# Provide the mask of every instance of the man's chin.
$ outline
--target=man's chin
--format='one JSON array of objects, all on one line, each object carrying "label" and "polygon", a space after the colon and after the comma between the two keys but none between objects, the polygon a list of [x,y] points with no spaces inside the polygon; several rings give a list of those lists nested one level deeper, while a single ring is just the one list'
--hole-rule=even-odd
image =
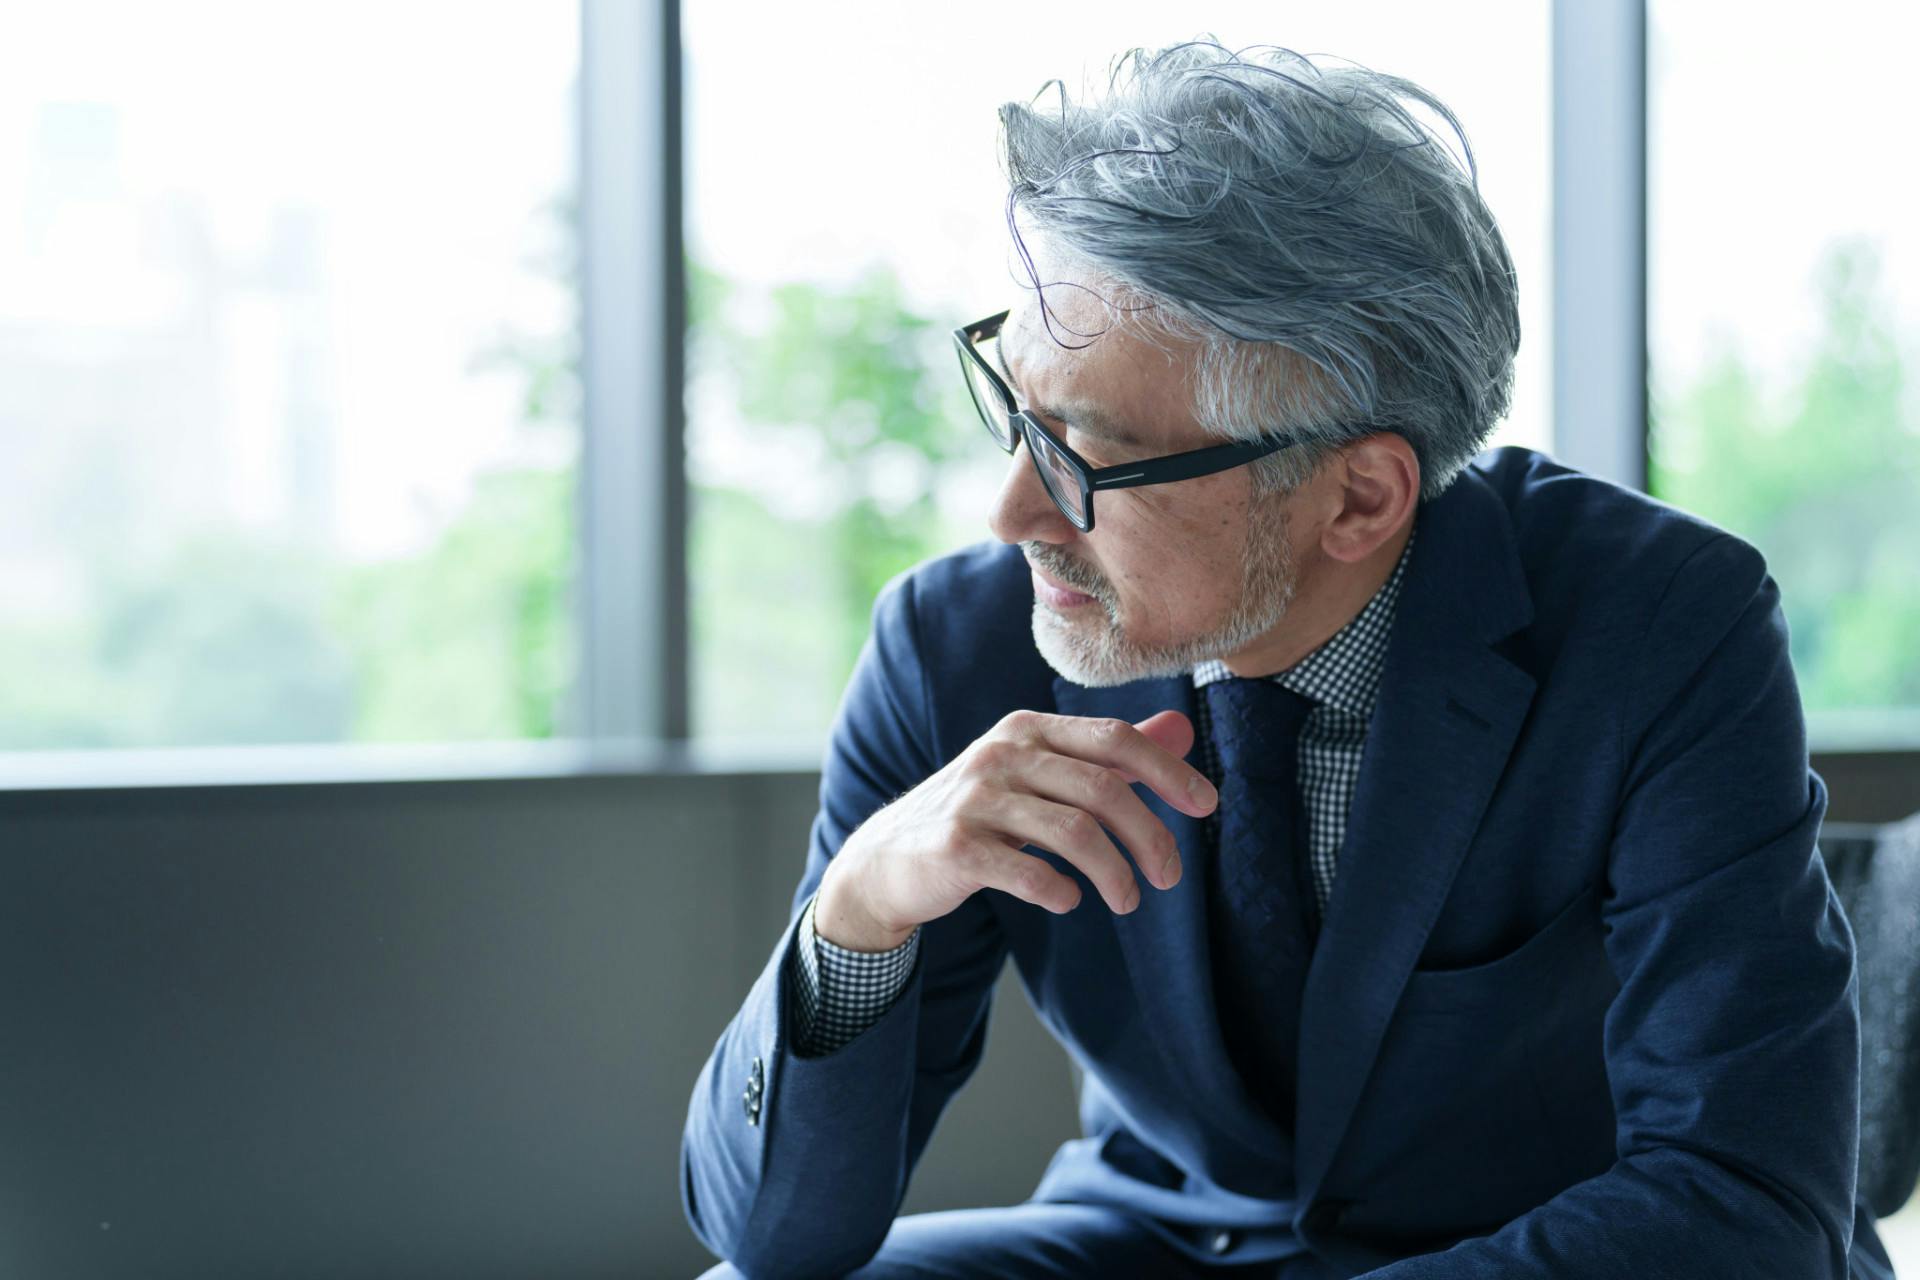
[{"label": "man's chin", "polygon": [[[1113,687],[1164,674],[1187,671],[1187,664],[1175,663],[1164,672],[1148,658],[1132,650],[1116,654],[1112,646],[1103,642],[1111,635],[1110,631],[1095,631],[1089,626],[1074,627],[1074,621],[1053,612],[1037,600],[1032,623],[1036,649],[1056,674],[1073,683],[1090,688]],[[1090,644],[1101,652],[1089,659],[1086,651]],[[1110,620],[1103,620],[1109,629],[1113,626]]]},{"label": "man's chin", "polygon": [[1113,679],[1108,671],[1095,669],[1085,658],[1083,645],[1077,644],[1065,633],[1076,630],[1082,638],[1089,634],[1088,628],[1075,626],[1075,619],[1056,612],[1043,601],[1036,599],[1033,615],[1033,634],[1036,649],[1056,674],[1073,683],[1088,687],[1105,687],[1126,681]]}]

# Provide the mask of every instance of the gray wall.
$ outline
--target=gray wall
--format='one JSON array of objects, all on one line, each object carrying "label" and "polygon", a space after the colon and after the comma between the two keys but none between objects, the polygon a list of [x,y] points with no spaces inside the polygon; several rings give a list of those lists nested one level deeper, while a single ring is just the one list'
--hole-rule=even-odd
[{"label": "gray wall", "polygon": [[[0,793],[0,1276],[692,1276],[714,1261],[683,1222],[676,1154],[689,1095],[702,1063],[781,936],[815,808],[817,774],[756,774]],[[937,1130],[904,1211],[1017,1201],[1030,1193],[1058,1141],[1077,1134],[1068,1062],[1031,1014],[1010,964],[999,988],[985,1064]]]},{"label": "gray wall", "polygon": [[[754,773],[0,792],[0,1276],[692,1276],[713,1261],[683,1223],[677,1185],[677,1151],[687,1098],[704,1059],[780,937],[814,813],[816,774]],[[1031,1192],[1056,1144],[1077,1134],[1068,1062],[1032,1015],[1010,965],[999,989],[984,1064],[938,1128],[903,1211],[1017,1202]],[[1832,819],[1875,821],[1920,809],[1920,758],[1816,758],[1833,792]]]}]

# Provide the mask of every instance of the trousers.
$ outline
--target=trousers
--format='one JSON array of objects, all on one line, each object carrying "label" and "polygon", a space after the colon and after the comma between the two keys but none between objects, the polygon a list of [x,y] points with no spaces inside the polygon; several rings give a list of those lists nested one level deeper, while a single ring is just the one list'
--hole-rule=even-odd
[{"label": "trousers", "polygon": [[[847,1274],[848,1280],[969,1280],[1097,1277],[1108,1280],[1333,1280],[1322,1263],[1310,1254],[1278,1262],[1211,1265],[1189,1259],[1151,1227],[1128,1214],[1106,1206],[1048,1202],[1029,1202],[1010,1206],[939,1211],[897,1216],[874,1259]],[[725,1261],[703,1273],[698,1280],[753,1280]]]}]

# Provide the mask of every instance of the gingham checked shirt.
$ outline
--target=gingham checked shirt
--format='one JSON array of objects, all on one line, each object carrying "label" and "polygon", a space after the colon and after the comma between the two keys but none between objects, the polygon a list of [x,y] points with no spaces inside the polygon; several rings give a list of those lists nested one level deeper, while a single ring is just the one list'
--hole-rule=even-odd
[{"label": "gingham checked shirt", "polygon": [[[1299,784],[1307,809],[1310,855],[1319,909],[1324,918],[1389,638],[1393,613],[1417,527],[1417,521],[1391,575],[1360,612],[1322,645],[1288,669],[1268,677],[1315,702],[1300,732]],[[911,976],[921,932],[917,927],[907,941],[887,952],[852,952],[818,937],[813,928],[814,899],[809,899],[801,924],[794,989],[798,1019],[796,1054],[818,1057],[843,1045],[880,1020]],[[1218,785],[1220,770],[1211,735],[1207,698],[1196,698],[1196,736],[1203,749],[1203,770]],[[1196,689],[1232,674],[1222,662],[1210,660],[1197,664],[1191,673]],[[1210,847],[1218,849],[1218,810],[1203,821]]]}]

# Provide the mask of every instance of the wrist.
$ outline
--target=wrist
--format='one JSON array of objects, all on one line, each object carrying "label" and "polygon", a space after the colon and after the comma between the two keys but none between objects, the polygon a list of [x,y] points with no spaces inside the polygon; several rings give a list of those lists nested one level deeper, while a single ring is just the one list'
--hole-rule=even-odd
[{"label": "wrist", "polygon": [[896,949],[911,937],[916,926],[900,929],[887,926],[866,910],[859,897],[856,884],[837,860],[825,872],[814,905],[814,928],[816,937],[843,949],[874,954]]}]

